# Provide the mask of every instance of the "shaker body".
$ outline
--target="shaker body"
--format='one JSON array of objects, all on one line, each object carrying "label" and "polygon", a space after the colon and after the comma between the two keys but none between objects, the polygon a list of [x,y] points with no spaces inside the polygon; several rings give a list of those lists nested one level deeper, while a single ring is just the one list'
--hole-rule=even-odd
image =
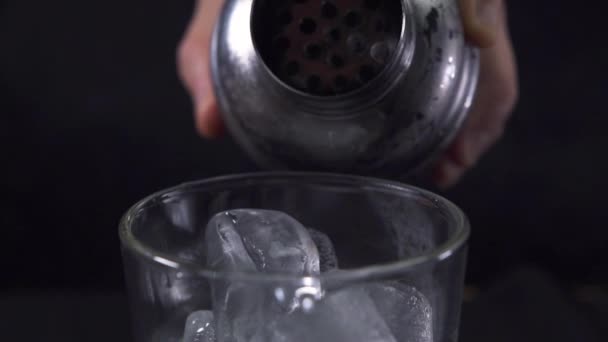
[{"label": "shaker body", "polygon": [[[477,84],[479,65],[477,50],[465,43],[457,2],[452,0],[393,0],[393,9],[383,15],[398,25],[393,36],[388,35],[385,40],[378,40],[378,34],[368,35],[371,23],[349,29],[347,19],[353,8],[364,8],[366,1],[334,0],[337,13],[333,22],[324,17],[322,5],[328,1],[306,1],[308,8],[291,7],[291,21],[285,30],[290,36],[281,36],[281,31],[269,32],[264,25],[274,21],[271,9],[277,6],[276,21],[280,21],[291,2],[267,0],[227,0],[216,28],[212,43],[211,65],[215,91],[223,118],[231,134],[240,146],[262,167],[273,169],[287,169],[341,172],[380,176],[395,176],[411,173],[431,162],[449,143],[462,124],[473,99]],[[390,55],[371,78],[361,83],[361,75],[352,78],[357,84],[341,92],[339,88],[307,88],[315,67],[325,62],[333,68],[331,53],[348,49],[354,35],[363,38],[363,57],[347,58],[336,70],[360,70],[366,56],[374,57],[373,48],[378,46],[374,40],[391,42]],[[342,37],[337,48],[321,38],[336,27],[341,28]],[[321,47],[318,64],[307,63],[313,44]],[[290,40],[282,61],[272,49],[285,49],[283,37]],[[305,22],[308,18],[314,21],[316,34],[307,34]],[[286,68],[294,61],[302,63],[309,69],[300,67],[295,73]],[[360,16],[360,24],[369,18],[379,18],[377,13],[372,16]],[[395,17],[394,7],[402,12]]]}]

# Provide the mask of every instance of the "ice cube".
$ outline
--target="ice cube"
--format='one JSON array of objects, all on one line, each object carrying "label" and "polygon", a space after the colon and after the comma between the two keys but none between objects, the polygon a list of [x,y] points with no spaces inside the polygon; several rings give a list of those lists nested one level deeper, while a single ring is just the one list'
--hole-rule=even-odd
[{"label": "ice cube", "polygon": [[[142,271],[141,276],[137,280],[137,286],[143,300],[152,305],[172,312],[177,309],[184,310],[184,313],[188,313],[194,310],[192,303],[198,303],[195,305],[209,305],[208,294],[209,290],[209,285],[207,280],[186,272],[172,270],[168,268],[164,269],[149,268]],[[180,332],[182,323],[180,320]]]},{"label": "ice cube", "polygon": [[256,269],[255,265],[247,252],[240,235],[236,228],[237,221],[235,216],[229,212],[223,212],[214,216],[209,222],[206,229],[207,261],[207,265],[214,269],[229,270],[252,271]]},{"label": "ice cube", "polygon": [[432,312],[430,303],[425,296],[413,287],[396,282],[368,284],[365,288],[369,296],[374,302],[377,310],[386,322],[397,341],[416,342],[430,342],[433,340],[432,327]]},{"label": "ice cube", "polygon": [[[215,269],[249,271],[257,271],[267,273],[286,273],[304,276],[319,274],[319,257],[317,249],[306,228],[285,213],[269,210],[238,209],[220,213],[213,217],[208,224],[206,233],[207,255],[207,264]],[[213,283],[213,299],[218,341],[242,342],[249,341],[254,333],[267,322],[292,311],[300,306],[297,295],[301,293],[299,284],[277,284],[276,289],[268,283],[252,284],[252,282],[241,282],[235,279],[230,281],[223,279]],[[310,292],[320,293],[320,285],[314,282],[309,286],[303,287]]]},{"label": "ice cube", "polygon": [[184,332],[183,342],[215,342],[216,340],[213,313],[210,311],[203,310],[199,311],[196,311],[190,314],[186,320]]},{"label": "ice cube", "polygon": [[320,266],[320,272],[326,272],[332,270],[338,269],[338,260],[335,251],[334,247],[330,239],[326,234],[312,228],[309,228],[308,231],[311,237],[317,248],[319,254]]},{"label": "ice cube", "polygon": [[208,225],[206,233],[208,265],[225,269],[252,270],[252,266],[259,271],[269,273],[288,273],[302,275],[319,274],[319,258],[317,249],[304,226],[285,213],[271,210],[261,210],[239,209],[225,212],[218,214],[212,218]]},{"label": "ice cube", "polygon": [[248,342],[258,329],[274,318],[279,317],[289,312],[277,302],[273,298],[269,293],[269,288],[263,284],[240,282],[232,282],[222,295],[215,297],[219,301],[214,304],[214,311],[216,315],[216,325],[217,329],[216,334],[218,341],[225,342]]},{"label": "ice cube", "polygon": [[254,342],[290,342],[294,341],[301,342],[396,342],[390,330],[378,312],[374,303],[362,288],[349,288],[328,295],[320,301],[315,302],[313,307],[306,310],[299,310],[289,315],[280,316],[264,325],[250,341]]}]

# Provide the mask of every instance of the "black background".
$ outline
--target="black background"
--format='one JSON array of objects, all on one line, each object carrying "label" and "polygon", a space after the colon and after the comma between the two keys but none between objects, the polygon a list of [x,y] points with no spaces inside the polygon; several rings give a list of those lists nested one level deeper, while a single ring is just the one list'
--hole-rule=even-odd
[{"label": "black background", "polygon": [[[0,205],[0,308],[7,322],[18,327],[19,316],[9,312],[29,302],[33,310],[73,302],[81,303],[91,296],[114,296],[117,308],[122,308],[123,280],[116,224],[131,203],[152,192],[184,181],[256,169],[229,139],[211,142],[199,138],[194,131],[190,102],[175,73],[175,49],[192,12],[192,2],[149,1],[40,1],[0,0]],[[505,308],[501,291],[517,295],[536,287],[539,297],[551,292],[530,284],[546,283],[557,293],[537,308],[539,316],[570,310],[552,305],[563,300],[577,318],[589,322],[608,322],[606,286],[608,282],[608,216],[605,205],[608,137],[605,104],[608,97],[606,29],[602,9],[561,1],[509,1],[510,23],[519,69],[521,97],[503,138],[455,188],[444,194],[467,212],[473,225],[467,282],[481,290],[480,299],[465,310],[463,335],[470,341],[482,333],[467,322]],[[514,316],[496,317],[496,321],[517,321]],[[90,303],[105,303],[109,302],[98,298]],[[601,334],[597,323],[593,334]],[[529,271],[516,271],[525,265]],[[561,327],[553,321],[552,330]]]}]

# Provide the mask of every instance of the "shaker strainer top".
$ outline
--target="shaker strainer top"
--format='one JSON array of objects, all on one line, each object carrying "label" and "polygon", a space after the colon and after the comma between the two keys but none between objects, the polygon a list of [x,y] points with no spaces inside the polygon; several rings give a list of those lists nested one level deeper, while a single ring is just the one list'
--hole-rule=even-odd
[{"label": "shaker strainer top", "polygon": [[400,37],[403,13],[400,0],[258,0],[252,16],[254,41],[263,60],[273,74],[285,83],[299,90],[312,95],[328,96],[346,93],[359,88],[374,78],[387,65]]}]

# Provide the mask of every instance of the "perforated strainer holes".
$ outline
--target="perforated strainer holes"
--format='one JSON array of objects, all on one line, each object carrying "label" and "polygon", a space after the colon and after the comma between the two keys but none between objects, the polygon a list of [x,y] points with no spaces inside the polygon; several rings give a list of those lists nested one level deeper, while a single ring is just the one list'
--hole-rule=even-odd
[{"label": "perforated strainer holes", "polygon": [[317,25],[315,21],[311,18],[303,18],[300,22],[299,28],[302,33],[310,35],[311,34],[315,32]]},{"label": "perforated strainer holes", "polygon": [[366,83],[369,81],[375,76],[373,67],[369,65],[364,65],[360,68],[358,76],[361,83]]},{"label": "perforated strainer holes", "polygon": [[331,54],[333,55],[330,55],[329,60],[330,65],[335,68],[338,69],[343,67],[345,63],[344,59],[339,55],[335,54]]},{"label": "perforated strainer holes", "polygon": [[328,33],[330,40],[334,41],[335,42],[339,41],[341,38],[341,34],[339,29],[337,28],[332,28]]},{"label": "perforated strainer holes", "polygon": [[291,61],[287,63],[285,69],[286,73],[288,76],[292,76],[296,75],[299,71],[299,65],[298,63],[294,61]]},{"label": "perforated strainer holes", "polygon": [[314,60],[317,59],[321,56],[322,52],[322,47],[316,44],[309,44],[305,47],[304,51],[305,55],[308,59]]},{"label": "perforated strainer holes", "polygon": [[356,27],[360,25],[362,19],[360,13],[355,10],[350,10],[345,16],[345,23],[348,27],[352,28]]},{"label": "perforated strainer holes", "polygon": [[374,25],[376,33],[377,32],[383,32],[386,30],[386,26],[387,26],[385,21],[381,19],[377,19]]},{"label": "perforated strainer holes", "polygon": [[402,0],[255,0],[252,21],[253,36],[256,47],[267,67],[282,81],[288,85],[310,94],[325,96],[337,95],[354,90],[368,83],[380,73],[389,61],[394,50],[394,46],[400,39],[400,28],[402,24]]},{"label": "perforated strainer holes", "polygon": [[349,35],[346,42],[348,47],[352,53],[356,54],[360,54],[366,51],[366,44],[365,39],[362,34],[356,33],[352,33],[354,34]]},{"label": "perforated strainer holes", "polygon": [[389,56],[390,52],[388,44],[386,42],[382,41],[383,42],[378,42],[373,45],[370,51],[370,55],[375,62],[379,64],[385,64]]},{"label": "perforated strainer holes", "polygon": [[334,78],[334,86],[337,92],[345,89],[346,88],[348,84],[348,81],[345,76],[339,75]]},{"label": "perforated strainer holes", "polygon": [[388,22],[383,19],[377,19],[374,23],[374,28],[376,32],[380,33],[384,33],[386,34],[391,32],[392,31],[392,27],[391,26]]},{"label": "perforated strainer holes", "polygon": [[338,14],[338,10],[336,6],[332,3],[328,1],[324,1],[321,6],[321,13],[324,18],[331,19],[335,18]]},{"label": "perforated strainer holes", "polygon": [[293,18],[290,12],[285,10],[280,13],[277,19],[278,24],[281,26],[286,26],[290,24],[293,19]]}]

